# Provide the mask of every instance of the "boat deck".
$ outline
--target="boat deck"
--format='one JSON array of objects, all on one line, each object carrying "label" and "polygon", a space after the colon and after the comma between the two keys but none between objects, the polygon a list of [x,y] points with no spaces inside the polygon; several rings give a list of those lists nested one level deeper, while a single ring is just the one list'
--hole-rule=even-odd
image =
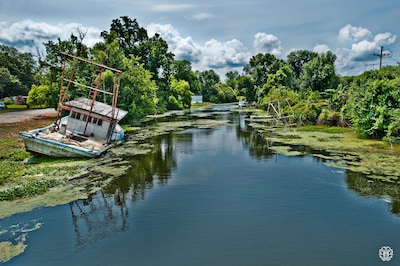
[{"label": "boat deck", "polygon": [[96,152],[101,150],[105,148],[106,144],[102,140],[98,140],[94,138],[74,135],[71,132],[67,131],[66,134],[62,134],[59,132],[53,131],[49,129],[47,129],[43,131],[38,131],[35,136],[38,137],[54,141],[61,143],[78,147],[91,151]]}]

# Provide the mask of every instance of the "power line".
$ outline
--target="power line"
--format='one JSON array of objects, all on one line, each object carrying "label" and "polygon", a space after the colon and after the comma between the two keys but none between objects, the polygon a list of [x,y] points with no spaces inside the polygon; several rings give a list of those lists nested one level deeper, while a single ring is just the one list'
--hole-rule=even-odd
[{"label": "power line", "polygon": [[379,68],[380,70],[382,66],[382,57],[384,56],[388,56],[391,54],[387,53],[383,53],[383,46],[381,46],[380,49],[380,53],[378,54],[373,54],[380,57],[380,61]]}]

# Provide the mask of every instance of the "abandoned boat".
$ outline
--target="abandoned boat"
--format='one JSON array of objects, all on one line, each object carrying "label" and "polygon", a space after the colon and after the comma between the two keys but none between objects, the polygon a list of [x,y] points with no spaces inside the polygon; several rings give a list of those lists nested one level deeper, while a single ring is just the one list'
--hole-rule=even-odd
[{"label": "abandoned boat", "polygon": [[[120,77],[122,72],[90,61],[85,59],[66,54],[62,54],[64,57],[64,66],[59,99],[57,120],[52,124],[46,127],[18,133],[24,141],[26,150],[31,153],[37,155],[56,157],[97,157],[103,154],[111,147],[116,144],[121,143],[124,139],[124,131],[118,123],[128,112],[116,107],[118,94]],[[72,65],[72,69],[76,69],[78,64],[85,63],[93,67],[92,78],[93,80],[91,85],[79,83],[74,80],[75,71],[71,71],[70,78],[65,78],[66,60]],[[106,70],[111,71],[114,75],[112,88],[107,90],[105,86],[101,86],[101,74]],[[70,95],[77,95],[82,94],[86,96],[74,99],[70,99]],[[80,93],[71,93],[72,89],[77,89]],[[111,104],[106,103],[108,98]],[[66,115],[61,117],[64,112]]]}]

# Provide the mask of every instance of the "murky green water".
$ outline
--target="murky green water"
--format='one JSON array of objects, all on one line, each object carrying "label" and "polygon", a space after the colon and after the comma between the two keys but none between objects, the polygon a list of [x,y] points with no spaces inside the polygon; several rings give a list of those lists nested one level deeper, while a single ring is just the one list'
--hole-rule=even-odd
[{"label": "murky green water", "polygon": [[[233,126],[225,126],[214,129],[189,129],[154,139],[155,152],[132,159],[132,168],[127,176],[117,180],[104,191],[100,191],[89,199],[51,208],[41,208],[27,213],[15,215],[1,220],[0,241],[22,242],[27,246],[24,252],[4,265],[172,265],[397,265],[400,261],[400,218],[393,214],[388,200],[361,196],[349,189],[346,180],[353,181],[353,173],[326,166],[319,160],[309,156],[289,157],[274,154],[268,150],[268,145],[253,133],[247,131],[242,117],[225,114],[233,122]],[[394,258],[389,262],[381,262],[377,252],[384,244],[394,249]]]}]

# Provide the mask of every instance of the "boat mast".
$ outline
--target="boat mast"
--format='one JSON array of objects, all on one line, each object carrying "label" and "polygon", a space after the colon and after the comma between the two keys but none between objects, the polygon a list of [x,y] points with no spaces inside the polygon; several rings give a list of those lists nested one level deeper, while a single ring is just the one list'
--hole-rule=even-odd
[{"label": "boat mast", "polygon": [[[117,121],[116,107],[117,103],[119,90],[122,71],[114,68],[109,67],[105,65],[101,64],[79,57],[65,53],[61,52],[61,54],[64,58],[62,75],[61,80],[61,86],[59,95],[58,112],[56,126],[59,126],[58,122],[61,117],[61,110],[65,110],[70,111],[72,108],[63,104],[70,99],[68,94],[71,84],[83,87],[89,90],[89,94],[88,96],[91,103],[89,113],[91,114],[96,101],[97,95],[99,92],[113,96],[112,97],[111,108],[110,127],[108,133],[107,142],[111,139],[114,128]],[[78,66],[79,62],[83,62],[94,66],[100,69],[94,87],[93,85],[89,86],[85,85],[73,80]],[[101,79],[102,75],[105,70],[110,70],[113,74],[113,87],[112,92],[105,90],[107,89],[102,90],[100,89]],[[74,61],[74,65],[69,79],[66,78],[66,64],[68,57]],[[83,133],[85,136],[89,120],[89,115],[88,115]],[[64,82],[67,82],[67,85],[64,89]]]}]

